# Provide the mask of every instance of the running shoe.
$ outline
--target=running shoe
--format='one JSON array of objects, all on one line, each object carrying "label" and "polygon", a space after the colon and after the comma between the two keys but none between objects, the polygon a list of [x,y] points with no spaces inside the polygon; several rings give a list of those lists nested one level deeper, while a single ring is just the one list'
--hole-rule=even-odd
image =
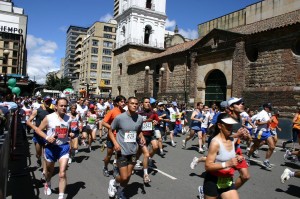
[{"label": "running shoe", "polygon": [[259,151],[257,150],[255,150],[252,155],[253,158],[260,158],[259,153],[258,155]]},{"label": "running shoe", "polygon": [[201,148],[199,148],[199,153],[203,154],[204,152],[205,151]]},{"label": "running shoe", "polygon": [[68,164],[71,164],[72,162],[72,158],[69,158],[68,160]]},{"label": "running shoe", "polygon": [[208,150],[206,146],[207,145],[203,145],[203,150],[206,151]]},{"label": "running shoe", "polygon": [[177,144],[172,141],[171,143],[174,148],[176,145]]},{"label": "running shoe", "polygon": [[291,152],[288,150],[287,149],[284,155],[284,159],[287,160],[292,156]]},{"label": "running shoe", "polygon": [[204,197],[203,186],[199,186],[198,189],[199,195],[199,199],[204,199]]},{"label": "running shoe", "polygon": [[282,143],[282,148],[285,149],[286,148],[286,144],[287,144],[284,140]]},{"label": "running shoe", "polygon": [[51,184],[46,182],[45,184],[44,182],[44,194],[48,196],[52,194],[51,185]]},{"label": "running shoe", "polygon": [[196,157],[194,157],[190,165],[191,170],[192,169],[195,169],[196,165],[197,167],[198,162],[198,158]]},{"label": "running shoe", "polygon": [[109,177],[110,176],[109,173],[108,169],[104,167],[103,170],[103,174],[105,177]]},{"label": "running shoe", "polygon": [[272,168],[271,163],[270,165],[269,161],[265,160],[264,162],[263,160],[263,165],[266,169],[270,171]]},{"label": "running shoe", "polygon": [[292,171],[287,168],[286,168],[282,174],[281,177],[281,182],[284,183],[286,183],[284,182],[290,179],[290,174]]},{"label": "running shoe", "polygon": [[86,144],[85,140],[82,140],[81,143],[81,145],[86,146]]},{"label": "running shoe", "polygon": [[143,179],[145,184],[147,184],[151,182],[151,181],[148,174],[146,174],[144,175],[144,179]]},{"label": "running shoe", "polygon": [[185,149],[186,147],[186,141],[184,140],[182,140],[182,148]]},{"label": "running shoe", "polygon": [[116,199],[127,199],[124,193],[124,191],[118,191],[116,195]]},{"label": "running shoe", "polygon": [[88,152],[91,152],[92,150],[90,145],[88,148]]},{"label": "running shoe", "polygon": [[45,173],[43,171],[41,174],[41,180],[42,182],[46,182],[46,180]]},{"label": "running shoe", "polygon": [[115,186],[115,179],[111,179],[109,182],[108,193],[109,197],[115,197],[117,190]]}]

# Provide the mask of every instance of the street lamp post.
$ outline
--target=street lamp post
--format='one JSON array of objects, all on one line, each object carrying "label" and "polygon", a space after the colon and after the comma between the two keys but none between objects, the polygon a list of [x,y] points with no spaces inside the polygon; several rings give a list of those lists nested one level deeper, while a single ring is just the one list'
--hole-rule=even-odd
[{"label": "street lamp post", "polygon": [[[156,98],[157,96],[157,89],[160,89],[155,85],[157,81],[157,79],[155,78],[162,76],[163,76],[163,71],[164,73],[165,69],[163,66],[158,70],[162,73],[160,74],[156,74],[156,72],[155,72],[156,70],[152,73],[149,73],[150,69],[150,66],[145,66],[146,75],[148,75],[146,76],[152,75],[153,77],[153,97]],[[149,79],[147,76],[146,81],[146,85],[147,91],[148,93]]]}]

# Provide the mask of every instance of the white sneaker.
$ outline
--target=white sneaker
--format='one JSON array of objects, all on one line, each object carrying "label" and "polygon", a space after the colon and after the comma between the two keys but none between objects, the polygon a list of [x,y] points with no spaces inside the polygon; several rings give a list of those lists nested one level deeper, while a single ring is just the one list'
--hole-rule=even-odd
[{"label": "white sneaker", "polygon": [[68,164],[71,164],[72,163],[72,159],[70,157],[68,160]]},{"label": "white sneaker", "polygon": [[206,151],[207,151],[207,149],[206,145],[203,145],[203,150]]},{"label": "white sneaker", "polygon": [[75,150],[75,154],[79,153],[78,152],[78,150]]},{"label": "white sneaker", "polygon": [[117,191],[116,187],[115,186],[115,179],[111,179],[109,182],[108,193],[109,197],[114,197]]},{"label": "white sneaker", "polygon": [[173,140],[171,143],[174,148],[176,146],[176,142],[175,144]]},{"label": "white sneaker", "polygon": [[199,153],[204,153],[204,150],[201,148],[199,148]]},{"label": "white sneaker", "polygon": [[182,148],[185,149],[186,147],[186,141],[184,140],[182,140]]},{"label": "white sneaker", "polygon": [[46,182],[45,184],[44,182],[44,194],[48,196],[52,194],[51,185],[52,184],[50,184]]},{"label": "white sneaker", "polygon": [[281,177],[281,182],[284,183],[286,183],[284,182],[290,179],[290,174],[292,171],[287,168],[286,168],[282,174]]},{"label": "white sneaker", "polygon": [[284,155],[284,159],[287,160],[289,159],[287,158],[290,158],[292,154],[290,154],[292,153],[288,150],[287,149]]},{"label": "white sneaker", "polygon": [[198,162],[198,158],[196,157],[194,157],[192,163],[191,161],[190,167],[191,169],[195,169],[196,165],[197,167]]},{"label": "white sneaker", "polygon": [[204,199],[204,197],[203,186],[199,186],[198,189],[199,195],[199,199]]}]

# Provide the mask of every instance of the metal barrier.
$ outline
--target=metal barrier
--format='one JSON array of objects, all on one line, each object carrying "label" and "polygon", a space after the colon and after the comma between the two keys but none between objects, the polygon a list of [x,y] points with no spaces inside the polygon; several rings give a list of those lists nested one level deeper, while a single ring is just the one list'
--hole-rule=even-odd
[{"label": "metal barrier", "polygon": [[3,128],[0,128],[5,130],[0,134],[0,199],[5,199],[6,197],[8,174],[9,170],[8,169],[9,158],[12,157],[13,152],[15,147],[16,141],[17,124],[18,110],[13,110],[8,114],[6,116],[6,121],[5,123],[1,123],[1,127]]}]

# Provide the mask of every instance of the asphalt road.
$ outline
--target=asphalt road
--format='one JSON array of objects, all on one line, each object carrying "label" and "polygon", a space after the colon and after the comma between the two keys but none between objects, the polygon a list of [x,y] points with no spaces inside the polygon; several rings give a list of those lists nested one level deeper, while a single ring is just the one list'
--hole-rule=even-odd
[{"label": "asphalt road", "polygon": [[[198,198],[198,186],[203,184],[204,168],[204,163],[200,163],[194,170],[190,170],[190,163],[194,156],[201,156],[197,151],[197,140],[189,141],[186,149],[181,149],[181,140],[186,136],[176,137],[177,147],[172,147],[168,142],[164,143],[166,154],[164,158],[157,155],[154,158],[155,162],[155,168],[149,170],[150,173],[151,183],[147,186],[143,184],[143,173],[141,169],[137,169],[131,178],[128,187],[124,190],[128,198],[137,199],[141,198],[146,199],[151,198],[162,199],[166,198],[179,199],[193,199]],[[65,195],[67,199],[103,199],[108,198],[107,190],[109,181],[113,177],[104,177],[102,173],[103,159],[107,151],[101,152],[99,142],[94,142],[92,148],[92,152],[88,152],[86,147],[80,146],[79,151],[76,155],[75,160],[69,167],[67,171],[68,182]],[[240,198],[247,199],[283,198],[287,199],[300,198],[299,179],[293,178],[288,181],[283,185],[280,181],[280,175],[287,166],[293,170],[299,170],[300,166],[293,164],[284,162],[283,157],[284,152],[277,148],[270,161],[275,166],[271,171],[267,171],[259,165],[265,155],[266,146],[259,150],[261,158],[254,159],[254,164],[249,167],[251,178],[239,191]],[[20,163],[16,161],[11,163],[12,173],[8,185],[7,197],[17,199],[46,198],[50,199],[58,197],[58,163],[56,163],[55,173],[52,179],[52,186],[53,192],[51,196],[45,196],[43,192],[43,186],[40,181],[41,171],[37,168],[34,148],[31,139],[32,135],[28,135],[29,143],[25,143],[20,153],[28,154],[23,160],[16,158]],[[109,165],[110,171],[113,165]],[[19,167],[22,164],[24,168]]]}]

